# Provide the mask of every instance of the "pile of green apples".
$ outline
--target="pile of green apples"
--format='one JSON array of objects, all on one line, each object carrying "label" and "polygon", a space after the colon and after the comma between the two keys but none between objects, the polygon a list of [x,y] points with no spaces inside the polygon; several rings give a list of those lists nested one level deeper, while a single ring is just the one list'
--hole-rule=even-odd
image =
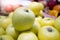
[{"label": "pile of green apples", "polygon": [[50,17],[43,17],[44,14],[45,13],[41,11],[44,10],[44,5],[42,3],[38,3],[34,2],[27,7],[21,7],[17,8],[14,12],[9,13],[9,15],[8,16],[4,16],[0,15],[0,40],[60,40],[60,16],[59,16],[55,19],[54,19]]}]

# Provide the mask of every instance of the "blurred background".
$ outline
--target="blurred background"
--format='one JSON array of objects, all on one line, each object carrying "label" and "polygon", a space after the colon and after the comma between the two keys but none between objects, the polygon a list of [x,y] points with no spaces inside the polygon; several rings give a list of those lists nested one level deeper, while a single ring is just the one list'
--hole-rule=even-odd
[{"label": "blurred background", "polygon": [[[41,2],[46,6],[44,7],[49,7],[50,10],[53,9],[54,6],[59,4],[60,6],[60,0],[0,0],[0,14],[4,15],[8,15],[9,12],[13,11],[15,11],[13,10],[21,6],[27,6],[32,2],[36,1],[37,2]],[[8,10],[9,7],[9,11]]]}]

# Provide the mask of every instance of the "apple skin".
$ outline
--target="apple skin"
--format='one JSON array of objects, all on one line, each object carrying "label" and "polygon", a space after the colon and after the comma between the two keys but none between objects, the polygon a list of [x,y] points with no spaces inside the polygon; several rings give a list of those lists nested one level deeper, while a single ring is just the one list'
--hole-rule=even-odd
[{"label": "apple skin", "polygon": [[19,7],[21,8],[17,8],[14,12],[12,18],[12,23],[14,27],[17,31],[24,31],[29,29],[32,28],[33,22],[34,24],[35,17],[34,13],[29,9],[25,7]]},{"label": "apple skin", "polygon": [[5,16],[1,16],[0,14],[0,26],[2,26],[2,24],[3,20],[7,17]]},{"label": "apple skin", "polygon": [[47,17],[46,16],[43,20],[42,18],[41,24],[40,22],[41,26],[48,26],[46,25],[54,26],[55,20],[51,18]]},{"label": "apple skin", "polygon": [[6,18],[6,16],[0,15],[0,19],[2,20]]},{"label": "apple skin", "polygon": [[42,24],[40,24],[43,18],[40,16],[36,17],[35,20],[39,22],[40,26]]},{"label": "apple skin", "polygon": [[29,32],[24,32],[19,35],[17,39],[18,40],[38,40],[37,36],[32,32],[27,31]]},{"label": "apple skin", "polygon": [[8,18],[11,18],[12,20],[13,12],[10,12],[8,16]]},{"label": "apple skin", "polygon": [[57,30],[51,26],[46,26],[42,27],[40,30],[39,28],[38,36],[39,40],[60,40],[60,35],[58,31],[59,30]]},{"label": "apple skin", "polygon": [[60,31],[60,15],[56,20],[54,25],[57,30]]},{"label": "apple skin", "polygon": [[0,28],[0,35],[4,35],[5,34],[5,30],[1,27]]},{"label": "apple skin", "polygon": [[0,35],[0,39],[3,40],[15,40],[9,35],[2,35],[1,37]]},{"label": "apple skin", "polygon": [[40,16],[43,17],[44,17],[44,13],[43,10],[40,10]]},{"label": "apple skin", "polygon": [[35,33],[36,35],[38,33],[38,29],[41,27],[36,17],[33,25],[31,29],[31,31]]},{"label": "apple skin", "polygon": [[19,34],[19,32],[15,30],[15,29],[11,23],[6,29],[6,34],[11,36],[15,39],[17,39],[17,38]]},{"label": "apple skin", "polygon": [[8,26],[8,25],[12,24],[12,22],[11,18],[8,18],[4,19],[2,23],[2,26],[5,30]]}]

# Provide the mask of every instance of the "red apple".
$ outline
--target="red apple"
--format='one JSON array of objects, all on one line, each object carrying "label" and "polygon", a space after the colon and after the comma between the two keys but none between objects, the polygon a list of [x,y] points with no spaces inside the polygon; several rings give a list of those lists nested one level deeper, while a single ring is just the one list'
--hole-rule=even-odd
[{"label": "red apple", "polygon": [[10,12],[14,11],[14,6],[12,5],[6,5],[4,8],[4,9],[6,12]]},{"label": "red apple", "polygon": [[23,6],[19,3],[21,2],[17,0],[2,0],[1,3],[2,14],[3,13],[9,13],[13,11],[17,8]]}]

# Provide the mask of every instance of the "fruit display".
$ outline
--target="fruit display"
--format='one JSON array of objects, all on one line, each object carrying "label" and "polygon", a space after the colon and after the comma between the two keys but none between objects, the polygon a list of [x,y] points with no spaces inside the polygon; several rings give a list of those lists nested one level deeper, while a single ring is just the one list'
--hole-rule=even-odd
[{"label": "fruit display", "polygon": [[3,0],[1,1],[0,10],[0,40],[60,40],[60,1],[58,0]]}]

